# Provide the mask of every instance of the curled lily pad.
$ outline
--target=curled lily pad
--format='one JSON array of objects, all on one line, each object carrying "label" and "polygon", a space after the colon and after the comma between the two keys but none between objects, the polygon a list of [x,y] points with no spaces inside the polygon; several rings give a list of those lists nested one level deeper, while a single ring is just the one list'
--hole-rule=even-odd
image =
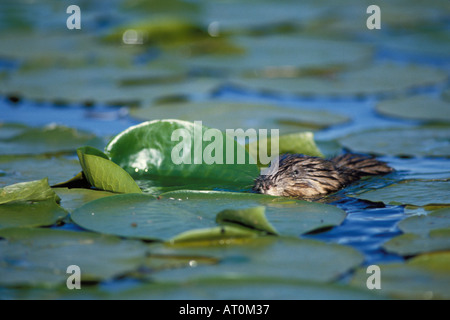
[{"label": "curled lily pad", "polygon": [[55,201],[59,201],[59,197],[55,193],[48,184],[48,178],[43,179],[34,181],[18,183],[16,184],[10,185],[0,189],[0,204],[17,201],[43,201],[49,199]]},{"label": "curled lily pad", "polygon": [[90,184],[98,189],[108,191],[120,193],[143,193],[134,180],[129,174],[116,164],[108,159],[108,157],[100,151],[91,147],[77,148],[77,152],[83,172]]},{"label": "curled lily pad", "polygon": [[232,209],[227,209],[222,211],[217,214],[216,218],[216,222],[227,225],[236,226],[240,226],[252,229],[274,235],[277,235],[278,233],[266,218],[265,215],[265,206],[258,206],[245,209],[236,210]]},{"label": "curled lily pad", "polygon": [[80,267],[81,281],[97,281],[106,280],[136,270],[145,258],[146,246],[140,242],[128,240],[121,240],[120,238],[92,233],[50,229],[28,228],[10,228],[0,230],[0,237],[7,239],[0,242],[2,255],[0,259],[0,283],[4,286],[38,286],[53,287],[65,284],[69,276],[67,269],[71,264]]},{"label": "curled lily pad", "polygon": [[390,128],[384,129],[378,129],[355,133],[338,140],[344,147],[356,152],[370,154],[374,154],[398,156],[422,156],[445,157],[450,157],[450,129],[445,127],[437,127]]},{"label": "curled lily pad", "polygon": [[225,241],[229,242],[231,238],[232,239],[238,239],[243,238],[254,237],[258,235],[256,231],[248,228],[235,226],[226,225],[216,227],[200,229],[196,229],[183,232],[181,234],[177,235],[169,240],[168,243],[172,244],[201,243],[208,244],[213,243],[217,241]]},{"label": "curled lily pad", "polygon": [[438,122],[450,122],[450,103],[445,101],[430,97],[430,96],[419,95],[391,100],[383,101],[376,106],[376,110],[381,113],[390,116],[408,119],[413,119]]},{"label": "curled lily pad", "polygon": [[185,182],[197,181],[205,184],[221,182],[232,184],[242,187],[247,187],[251,185],[254,179],[258,174],[258,169],[242,146],[238,145],[235,140],[217,130],[204,127],[199,124],[176,120],[155,120],[131,127],[118,135],[105,148],[107,154],[112,160],[123,168],[135,178],[156,178],[160,177],[185,179]]}]

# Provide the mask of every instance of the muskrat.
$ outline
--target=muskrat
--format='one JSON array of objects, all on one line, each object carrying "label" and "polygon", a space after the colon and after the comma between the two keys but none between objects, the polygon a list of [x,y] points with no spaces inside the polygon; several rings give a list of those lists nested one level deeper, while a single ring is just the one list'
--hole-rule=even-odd
[{"label": "muskrat", "polygon": [[278,196],[294,197],[304,199],[312,199],[324,196],[337,191],[360,179],[364,176],[381,175],[389,173],[394,170],[385,163],[371,157],[347,153],[330,159],[326,159],[298,154],[284,154],[278,158],[278,166],[272,165],[268,168],[264,175],[260,175],[255,181],[253,190],[259,193]]}]

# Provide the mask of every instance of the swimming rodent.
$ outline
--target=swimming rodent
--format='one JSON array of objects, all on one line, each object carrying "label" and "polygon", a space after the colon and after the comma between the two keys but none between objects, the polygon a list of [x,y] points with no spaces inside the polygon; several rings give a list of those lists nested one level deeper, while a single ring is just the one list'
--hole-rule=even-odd
[{"label": "swimming rodent", "polygon": [[268,168],[264,175],[260,175],[255,181],[253,191],[260,193],[277,196],[294,197],[304,199],[312,199],[324,196],[337,191],[360,179],[364,176],[379,175],[390,173],[395,170],[385,163],[371,157],[347,153],[330,159],[326,159],[298,154],[284,154],[278,158],[278,167],[273,164]]}]

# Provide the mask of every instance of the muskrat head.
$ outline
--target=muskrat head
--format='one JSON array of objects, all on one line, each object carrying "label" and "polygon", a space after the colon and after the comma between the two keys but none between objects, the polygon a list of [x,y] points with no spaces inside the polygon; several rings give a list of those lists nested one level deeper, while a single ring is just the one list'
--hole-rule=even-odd
[{"label": "muskrat head", "polygon": [[271,163],[270,167],[257,178],[254,185],[253,190],[260,193],[277,196],[282,196],[302,198],[312,198],[317,197],[338,189],[341,185],[339,181],[336,169],[330,161],[315,157],[311,157],[297,154],[285,154],[276,159]]}]

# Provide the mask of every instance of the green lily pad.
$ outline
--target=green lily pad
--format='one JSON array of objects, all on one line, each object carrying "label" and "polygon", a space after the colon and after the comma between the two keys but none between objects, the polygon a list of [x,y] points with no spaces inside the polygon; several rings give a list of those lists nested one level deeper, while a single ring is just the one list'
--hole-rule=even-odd
[{"label": "green lily pad", "polygon": [[443,208],[441,209],[435,210],[430,213],[426,215],[412,216],[405,219],[399,222],[398,226],[401,231],[405,233],[413,233],[419,235],[427,235],[431,231],[437,229],[450,228],[450,208]]},{"label": "green lily pad", "polygon": [[446,229],[436,229],[432,230],[427,234],[422,234],[420,235],[412,233],[406,233],[395,237],[383,244],[383,248],[388,251],[401,255],[406,256],[414,255],[436,251],[450,250],[450,228]]},{"label": "green lily pad", "polygon": [[0,229],[15,227],[28,227],[51,226],[63,220],[67,216],[67,212],[63,209],[51,198],[49,199],[33,203],[23,202],[12,202],[0,205]]},{"label": "green lily pad", "polygon": [[[82,287],[82,290],[69,290],[65,287],[47,289],[43,288],[0,288],[0,295],[7,300],[48,300],[75,299],[104,300],[108,299],[117,300],[147,300],[151,299],[158,300],[190,300],[194,299],[205,300],[231,300],[235,299],[288,300],[368,300],[387,299],[366,290],[338,284],[326,284],[309,281],[279,278],[255,277],[240,277],[219,276],[210,278],[198,279],[194,281],[178,282],[169,281],[165,282],[151,282],[129,288],[114,290],[99,286]],[[264,306],[261,313],[265,311]]]},{"label": "green lily pad", "polygon": [[[252,164],[248,155],[244,148],[236,143],[233,139],[216,130],[207,128],[195,123],[176,120],[155,120],[131,127],[118,135],[109,143],[105,149],[111,160],[123,168],[135,178],[153,178],[151,177],[181,178],[188,182],[192,181],[209,183],[222,182],[242,187],[249,187],[259,172],[257,165]],[[208,136],[209,132],[213,134],[207,143],[202,142],[202,137]]]},{"label": "green lily pad", "polygon": [[61,157],[50,157],[40,156],[26,157],[0,156],[0,166],[4,174],[0,182],[0,186],[8,185],[25,181],[39,180],[43,177],[48,177],[49,183],[51,185],[61,181],[67,180],[73,176],[73,173],[80,170],[80,166],[78,160]]},{"label": "green lily pad", "polygon": [[296,236],[316,230],[328,228],[339,225],[344,221],[346,215],[344,211],[334,206],[315,202],[310,202],[285,198],[249,193],[243,193],[211,191],[180,190],[164,193],[160,197],[163,199],[172,200],[172,202],[179,203],[184,207],[202,216],[212,212],[216,213],[231,208],[249,208],[257,206],[265,206],[265,216],[273,227],[279,234]]},{"label": "green lily pad", "polygon": [[129,240],[121,240],[120,238],[92,233],[49,229],[14,228],[0,230],[0,237],[5,238],[0,244],[2,254],[0,258],[0,285],[5,286],[39,286],[52,287],[65,284],[70,274],[66,273],[68,266],[75,265],[80,267],[82,281],[103,281],[136,270],[143,261],[147,250],[143,243]]},{"label": "green lily pad", "polygon": [[[160,195],[160,201],[151,196],[134,194],[114,196],[93,201],[75,210],[71,215],[72,220],[81,227],[93,231],[121,236],[151,240],[167,240],[186,231],[216,227],[216,214],[225,209],[238,208],[244,209],[262,205],[266,206],[266,216],[271,225],[281,234],[292,235],[298,235],[314,230],[332,227],[341,223],[345,218],[345,212],[340,209],[330,205],[274,197],[256,194],[235,193],[229,192],[175,191]],[[217,234],[212,229],[211,236]]]},{"label": "green lily pad", "polygon": [[[246,49],[243,54],[235,55],[218,55],[202,56],[188,59],[186,63],[193,68],[218,70],[228,70],[236,74],[249,73],[258,75],[262,73],[270,74],[278,69],[287,70],[295,74],[298,70],[315,68],[319,69],[332,68],[352,65],[369,61],[371,59],[373,51],[371,47],[365,44],[345,41],[316,38],[300,35],[281,35],[269,35],[262,37],[254,37],[242,36],[233,38],[233,43],[238,47]],[[340,52],[346,54],[336,54]]]},{"label": "green lily pad", "polygon": [[92,189],[76,188],[68,189],[70,188],[54,188],[55,193],[61,198],[60,204],[66,211],[72,212],[76,209],[89,202],[101,198],[115,195],[115,193]]},{"label": "green lily pad", "polygon": [[0,140],[0,153],[3,155],[25,155],[50,154],[68,152],[73,152],[81,145],[99,146],[103,144],[102,140],[95,137],[95,135],[70,128],[62,126],[52,125],[41,128],[31,128],[11,137]]},{"label": "green lily pad", "polygon": [[101,190],[119,193],[143,193],[134,180],[129,174],[116,164],[108,159],[108,157],[100,151],[91,147],[77,148],[77,152],[84,174],[91,185]]},{"label": "green lily pad", "polygon": [[401,98],[390,100],[383,101],[376,106],[377,111],[385,115],[400,118],[413,119],[438,122],[450,122],[450,103],[429,96],[421,95]]},{"label": "green lily pad", "polygon": [[450,184],[450,181],[435,181],[407,180],[396,184],[390,185],[386,187],[366,192],[356,195],[351,195],[360,199],[376,202],[382,202],[395,205],[402,204],[406,204],[418,206],[435,205],[450,204],[450,196],[448,192]]},{"label": "green lily pad", "polygon": [[[404,263],[399,263],[383,264],[379,265],[380,269],[381,289],[376,291],[382,294],[398,299],[450,299],[450,277],[448,271],[450,267],[449,257],[450,253],[447,251],[421,255],[413,258]],[[356,272],[352,279],[350,284],[359,288],[367,288],[366,283],[367,279],[370,275],[366,273],[366,268],[359,268]]]},{"label": "green lily pad", "polygon": [[199,266],[195,268],[168,270],[163,270],[155,274],[151,274],[151,278],[158,281],[180,281],[193,280],[197,281],[206,277],[223,276],[240,278],[258,276],[269,278],[274,277],[292,280],[306,280],[320,282],[330,282],[335,280],[344,273],[361,264],[364,259],[361,253],[350,247],[334,244],[327,244],[320,241],[281,237],[257,237],[244,239],[240,242],[225,242],[214,245],[203,246],[186,244],[171,246],[154,245],[150,247],[151,253],[183,255],[204,255],[214,257],[221,261],[215,266]]},{"label": "green lily pad", "polygon": [[392,128],[371,130],[355,133],[338,140],[344,147],[356,152],[369,154],[373,154],[397,156],[411,156],[415,157],[420,156],[445,157],[450,157],[450,129],[443,127],[415,127],[411,128]]},{"label": "green lily pad", "polygon": [[314,77],[284,78],[253,78],[231,81],[235,85],[247,89],[281,94],[307,95],[347,96],[362,95],[385,94],[398,94],[410,89],[442,83],[447,80],[447,74],[443,71],[427,67],[417,66],[400,66],[388,64],[383,64],[379,65],[371,65],[367,68],[346,72],[338,75],[330,79],[322,79]]},{"label": "green lily pad", "polygon": [[19,183],[0,188],[0,204],[17,201],[43,201],[49,199],[55,201],[59,201],[58,197],[48,184],[48,179],[44,177],[44,179],[26,182]]},{"label": "green lily pad", "polygon": [[227,129],[241,129],[245,131],[249,129],[279,129],[280,134],[290,133],[304,130],[319,129],[347,122],[348,118],[342,115],[333,113],[326,111],[288,108],[275,105],[242,103],[215,101],[211,100],[206,102],[196,102],[170,103],[142,108],[135,108],[131,110],[131,115],[139,119],[146,120],[173,118],[189,121],[202,121],[204,125],[224,131]]}]

